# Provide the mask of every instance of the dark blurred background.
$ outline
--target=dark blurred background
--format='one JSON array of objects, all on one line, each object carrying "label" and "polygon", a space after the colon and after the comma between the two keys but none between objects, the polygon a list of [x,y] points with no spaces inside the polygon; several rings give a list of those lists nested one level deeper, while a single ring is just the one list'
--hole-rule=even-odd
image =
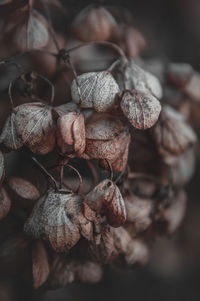
[{"label": "dark blurred background", "polygon": [[[75,301],[84,300],[91,301],[95,300],[98,301],[102,300],[107,301],[135,300],[144,301],[148,300],[177,301],[187,301],[185,300],[200,301],[200,202],[199,198],[200,192],[199,178],[200,174],[200,167],[198,164],[194,175],[187,188],[188,198],[188,209],[183,223],[179,230],[173,237],[167,238],[157,238],[151,248],[151,258],[149,263],[145,268],[141,268],[130,270],[118,271],[110,268],[106,271],[102,280],[99,284],[93,285],[69,285],[66,289],[37,293],[33,293],[32,297],[28,296],[29,288],[17,284],[15,294],[19,292],[19,299],[16,294],[16,300],[45,301]],[[196,70],[200,70],[200,0],[136,0],[124,1],[100,1],[105,5],[118,5],[126,7],[130,9],[135,19],[135,24],[143,33],[147,40],[147,47],[149,55],[157,57],[166,57],[175,62],[189,62]],[[76,14],[81,8],[91,3],[91,1],[61,1]],[[7,291],[13,294],[8,284]],[[4,301],[3,296],[0,296],[0,300]]]}]

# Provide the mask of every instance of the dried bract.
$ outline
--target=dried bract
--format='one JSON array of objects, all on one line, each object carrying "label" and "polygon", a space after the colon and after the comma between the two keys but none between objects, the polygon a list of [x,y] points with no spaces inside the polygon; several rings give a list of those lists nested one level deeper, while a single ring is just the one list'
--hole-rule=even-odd
[{"label": "dried bract", "polygon": [[196,136],[194,132],[190,126],[186,123],[183,116],[178,112],[170,107],[166,105],[164,106],[159,120],[155,126],[152,130],[153,136],[157,145],[159,153],[165,158],[171,155],[179,155],[186,150],[189,146],[194,144],[196,141]]},{"label": "dried bract", "polygon": [[57,122],[57,128],[56,133],[57,143],[59,150],[60,154],[69,156],[80,155],[84,152],[85,148],[85,123],[83,114],[74,112],[68,112],[70,113],[64,115],[60,117],[59,118]]},{"label": "dried bract", "polygon": [[160,83],[158,79],[152,74],[146,71],[141,68],[136,64],[135,64],[134,60],[130,60],[130,65],[126,67],[125,73],[125,77],[126,89],[132,90],[134,89],[139,91],[145,94],[150,94],[159,99],[163,98],[162,97],[162,88]]},{"label": "dried bract", "polygon": [[89,205],[91,209],[106,216],[109,224],[114,227],[118,227],[120,226],[125,222],[126,218],[126,211],[124,201],[122,197],[121,193],[119,189],[112,181],[108,180],[104,180],[94,188],[91,192],[87,194],[85,198],[85,202]]},{"label": "dried bract", "polygon": [[98,7],[88,6],[79,13],[76,17],[72,25],[72,29],[77,38],[85,42],[101,40],[105,40],[109,39],[110,36],[113,29],[116,25],[116,22],[112,15],[110,14],[108,10],[103,7]]},{"label": "dried bract", "polygon": [[42,103],[30,103],[26,104],[22,104],[14,109],[15,113],[15,121],[16,135],[23,145],[29,147],[32,152],[38,154],[43,155],[48,153],[54,149],[55,143],[55,126],[54,121],[52,115],[52,108]]},{"label": "dried bract", "polygon": [[90,72],[81,74],[77,78],[80,88],[81,100],[79,93],[77,85],[75,80],[73,80],[71,88],[72,99],[77,103],[80,103],[81,108],[92,108],[99,112],[104,112],[110,110],[113,106],[115,102],[115,98],[118,92],[119,92],[119,88],[117,83],[111,74],[107,71],[103,71],[99,72]]},{"label": "dried bract", "polygon": [[[130,141],[130,135],[127,126],[113,116],[109,115],[98,114],[94,114],[86,121],[86,146],[84,154],[82,156],[86,159],[96,158],[99,159],[105,159],[109,160],[113,170],[122,171],[125,167],[127,162],[128,156],[128,149]],[[108,164],[104,164],[105,169],[109,169]]]},{"label": "dried bract", "polygon": [[64,194],[59,192],[57,193],[49,193],[45,196],[40,199],[35,206],[31,215],[25,224],[24,231],[35,238],[43,238],[50,243],[51,247],[57,252],[63,252],[67,251],[71,248],[77,243],[80,238],[80,226],[79,217],[81,213],[82,207],[82,199],[78,195],[70,194]]},{"label": "dried bract", "polygon": [[161,106],[159,101],[153,96],[150,94],[145,94],[139,91],[133,90],[131,91],[127,91],[123,94],[120,105],[123,112],[133,126],[134,127],[138,129],[146,129],[151,127],[155,124],[158,119],[161,110]]}]

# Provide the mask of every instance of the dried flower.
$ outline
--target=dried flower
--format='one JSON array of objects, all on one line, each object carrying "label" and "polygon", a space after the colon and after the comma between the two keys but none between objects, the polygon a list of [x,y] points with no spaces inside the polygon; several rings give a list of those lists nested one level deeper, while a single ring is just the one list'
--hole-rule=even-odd
[{"label": "dried flower", "polygon": [[112,15],[110,14],[108,10],[103,7],[97,7],[89,6],[84,9],[78,14],[73,22],[72,27],[73,32],[76,36],[76,37],[85,42],[101,40],[108,40],[114,27],[116,26],[116,22]]},{"label": "dried flower", "polygon": [[134,127],[138,129],[146,129],[151,127],[155,124],[158,119],[161,110],[161,106],[159,101],[153,96],[150,94],[145,94],[140,92],[140,91],[133,90],[131,91],[127,91],[123,93],[120,105],[123,112],[133,126]]},{"label": "dried flower", "polygon": [[50,243],[51,247],[57,252],[63,252],[67,251],[71,248],[77,243],[80,238],[81,228],[81,224],[85,223],[83,226],[87,225],[89,222],[82,216],[82,199],[78,195],[62,193],[52,193],[52,192],[39,199],[35,206],[31,215],[25,224],[24,231],[35,238],[43,238]]},{"label": "dried flower", "polygon": [[106,216],[109,224],[114,227],[118,227],[120,226],[125,222],[126,218],[126,211],[123,199],[119,189],[112,181],[108,180],[104,180],[94,188],[91,192],[87,194],[85,198],[85,202],[89,205],[91,209]]},{"label": "dried flower", "polygon": [[114,106],[116,96],[119,91],[119,88],[117,83],[111,74],[107,71],[102,71],[100,72],[90,72],[81,74],[77,78],[80,88],[81,100],[79,93],[77,85],[75,80],[73,80],[71,88],[72,99],[77,103],[80,103],[80,106],[84,108],[92,108],[99,112],[104,112],[109,110]]},{"label": "dried flower", "polygon": [[125,72],[126,88],[130,90],[137,90],[145,94],[150,94],[159,99],[163,98],[162,97],[162,88],[160,83],[158,79],[152,74],[146,71],[141,68],[136,64],[135,63],[133,59],[132,59],[129,66],[127,66]]},{"label": "dried flower", "polygon": [[[87,159],[94,158],[101,159],[105,159],[109,160],[112,166],[113,170],[122,171],[127,163],[128,152],[128,148],[130,141],[130,135],[127,126],[118,119],[111,115],[94,114],[86,121],[86,146],[84,154],[82,156]],[[106,169],[109,169],[108,165],[104,165]]]},{"label": "dried flower", "polygon": [[185,151],[188,147],[196,142],[196,136],[194,132],[190,126],[186,123],[182,115],[178,112],[170,107],[166,105],[164,106],[161,114],[160,119],[152,130],[153,136],[157,145],[159,153],[165,158],[171,155],[178,155]]}]

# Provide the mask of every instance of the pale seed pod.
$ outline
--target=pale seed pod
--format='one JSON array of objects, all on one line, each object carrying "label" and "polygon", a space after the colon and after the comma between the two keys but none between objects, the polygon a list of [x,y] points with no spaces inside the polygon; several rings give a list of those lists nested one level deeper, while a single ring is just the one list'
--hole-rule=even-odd
[{"label": "pale seed pod", "polygon": [[[31,215],[25,224],[24,228],[25,232],[35,238],[42,238],[50,243],[51,247],[57,252],[65,252],[72,248],[76,244],[80,238],[81,226],[82,221],[79,220],[82,213],[82,199],[78,195],[70,194],[64,194],[59,192],[57,193],[49,193],[40,199],[36,204],[33,210]],[[86,224],[90,222],[83,218],[85,223]]]},{"label": "pale seed pod", "polygon": [[49,38],[48,25],[44,17],[35,10],[32,10],[30,16],[29,14],[28,20],[22,18],[22,22],[14,29],[13,37],[12,38],[13,42],[18,50],[23,52],[24,51],[28,49],[39,49],[43,48],[48,44]]},{"label": "pale seed pod", "polygon": [[153,95],[149,94],[145,94],[139,91],[135,90],[130,90],[132,91],[126,91],[122,96],[121,102],[120,105],[122,110],[124,114],[128,119],[129,121],[133,126],[134,127],[138,129],[147,129],[151,127],[155,124],[158,119],[159,115],[161,111],[161,107],[160,103]]},{"label": "pale seed pod", "polygon": [[76,37],[82,41],[87,42],[91,41],[104,40],[108,40],[111,34],[113,29],[116,25],[116,22],[112,15],[110,14],[108,10],[103,7],[98,7],[88,6],[79,13],[75,18],[72,25],[72,30]]},{"label": "pale seed pod", "polygon": [[119,189],[111,180],[104,180],[94,188],[91,192],[87,194],[85,198],[85,202],[89,205],[91,209],[106,216],[107,217],[107,221],[110,225],[114,227],[118,227],[122,225],[126,220],[126,210],[123,198]]},{"label": "pale seed pod", "polygon": [[135,196],[137,195],[130,194],[132,195],[125,196],[124,199],[127,215],[127,222],[131,223],[131,228],[135,230],[133,231],[136,233],[144,231],[151,225],[152,221],[151,217],[151,213],[153,209],[153,201],[149,199],[145,199]]},{"label": "pale seed pod", "polygon": [[32,265],[33,281],[33,285],[35,289],[37,289],[45,283],[48,277],[50,272],[50,268],[48,260],[48,256],[47,251],[42,241],[35,241],[32,248]]},{"label": "pale seed pod", "polygon": [[[109,115],[98,114],[94,114],[86,121],[86,146],[85,151],[81,157],[88,159],[96,158],[97,159],[108,159],[114,171],[122,171],[127,163],[128,155],[128,150],[130,142],[130,136],[129,131],[127,126],[118,119],[113,116]],[[104,168],[109,169],[109,165],[101,161]]]},{"label": "pale seed pod", "polygon": [[85,123],[83,114],[74,112],[69,112],[69,113],[62,116],[58,118],[57,123],[56,135],[57,145],[59,149],[59,154],[64,155],[71,157],[78,155],[78,156],[82,154],[84,152],[85,148]]},{"label": "pale seed pod", "polygon": [[158,79],[152,74],[144,70],[136,64],[135,63],[133,59],[130,61],[130,65],[126,67],[125,74],[126,89],[131,90],[137,90],[145,94],[150,94],[159,99],[163,98],[162,97],[162,88],[160,83]]},{"label": "pale seed pod", "polygon": [[10,211],[11,205],[11,201],[7,193],[3,187],[1,187],[0,192],[0,220],[4,218],[8,213]]},{"label": "pale seed pod", "polygon": [[166,104],[163,108],[160,119],[152,130],[153,137],[157,145],[159,152],[164,159],[172,155],[178,156],[185,151],[188,147],[196,142],[196,135],[193,130],[185,121],[183,116],[177,111],[167,105]]},{"label": "pale seed pod", "polygon": [[15,122],[16,134],[21,143],[29,148],[34,153],[42,155],[46,154],[53,150],[55,143],[55,126],[52,114],[52,108],[42,103],[29,103],[27,104],[23,104],[15,108],[14,107],[15,117]]},{"label": "pale seed pod", "polygon": [[0,144],[3,150],[7,152],[12,150],[16,150],[23,146],[23,144],[17,134],[16,129],[15,117],[16,117],[14,112],[12,112],[7,118],[0,136]]},{"label": "pale seed pod", "polygon": [[92,108],[98,112],[104,112],[110,110],[114,105],[117,93],[120,91],[117,83],[109,71],[102,71],[100,72],[92,72],[84,73],[78,76],[77,79],[80,88],[81,100],[79,93],[77,85],[75,79],[74,79],[72,83],[71,90],[72,98],[74,102],[79,104],[83,108]]}]

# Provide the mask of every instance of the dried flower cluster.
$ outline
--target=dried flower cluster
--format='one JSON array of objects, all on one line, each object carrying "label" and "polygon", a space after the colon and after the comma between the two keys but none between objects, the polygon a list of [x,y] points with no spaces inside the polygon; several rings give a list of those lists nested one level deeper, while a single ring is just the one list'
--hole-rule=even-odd
[{"label": "dried flower cluster", "polygon": [[[0,1],[0,7],[9,17],[0,16],[1,45],[5,48],[0,51],[1,65],[7,70],[13,65],[17,73],[5,79],[6,90],[0,85],[0,105],[3,111],[1,115],[0,154],[0,234],[3,238],[3,243],[0,247],[6,250],[14,249],[13,260],[17,260],[20,253],[26,253],[17,272],[22,271],[27,262],[32,262],[33,286],[51,288],[63,286],[74,281],[93,283],[101,280],[104,264],[111,264],[119,267],[137,264],[145,265],[149,256],[147,241],[155,236],[172,234],[178,227],[184,215],[186,202],[184,186],[189,179],[194,169],[194,147],[197,137],[192,127],[198,121],[185,113],[185,105],[192,111],[200,99],[199,83],[200,77],[190,66],[183,64],[165,64],[159,60],[154,62],[160,72],[151,71],[152,63],[138,58],[146,44],[143,35],[120,15],[120,10],[110,8],[93,6],[86,7],[75,16],[71,28],[71,34],[66,38],[64,27],[65,21],[59,28],[59,19],[67,19],[68,15],[58,1],[36,1],[17,1],[17,5],[10,1]],[[104,56],[102,66],[97,66],[96,60],[98,55]],[[6,227],[8,236],[12,238],[7,241],[3,232]],[[4,256],[0,254],[0,266],[4,264]],[[176,103],[174,96],[177,92],[180,97]],[[51,87],[51,100],[47,101]],[[6,98],[6,110],[2,108]]]}]

